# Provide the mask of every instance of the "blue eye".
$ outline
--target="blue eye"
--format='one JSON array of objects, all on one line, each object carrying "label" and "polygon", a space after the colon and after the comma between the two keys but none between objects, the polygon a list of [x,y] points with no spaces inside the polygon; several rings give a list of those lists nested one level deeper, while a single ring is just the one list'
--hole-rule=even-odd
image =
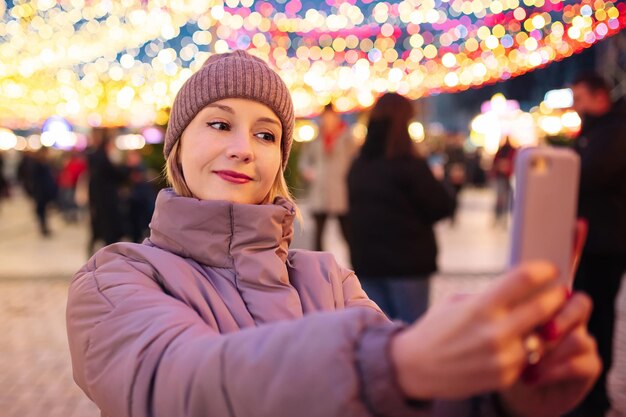
[{"label": "blue eye", "polygon": [[225,131],[230,130],[230,126],[227,123],[223,122],[208,122],[207,125],[208,126],[213,128],[217,130],[220,130]]}]

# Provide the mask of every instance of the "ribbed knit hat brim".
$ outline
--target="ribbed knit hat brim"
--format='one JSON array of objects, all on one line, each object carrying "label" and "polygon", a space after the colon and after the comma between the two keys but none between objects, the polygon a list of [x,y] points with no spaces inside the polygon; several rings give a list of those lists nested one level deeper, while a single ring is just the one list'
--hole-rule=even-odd
[{"label": "ribbed knit hat brim", "polygon": [[192,75],[183,85],[177,94],[171,109],[170,118],[165,137],[164,150],[164,155],[166,159],[186,127],[200,111],[210,103],[228,98],[242,98],[254,100],[268,106],[278,117],[281,122],[283,131],[281,140],[282,162],[283,170],[286,165],[291,147],[294,127],[294,111],[293,104],[289,91],[281,78],[261,59],[253,56],[244,51],[238,50],[231,53],[213,55],[204,64],[201,69]]}]

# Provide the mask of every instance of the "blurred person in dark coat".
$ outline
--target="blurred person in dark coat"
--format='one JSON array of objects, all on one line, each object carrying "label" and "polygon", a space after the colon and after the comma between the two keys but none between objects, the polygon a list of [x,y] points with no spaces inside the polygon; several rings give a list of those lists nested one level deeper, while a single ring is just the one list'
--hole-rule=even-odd
[{"label": "blurred person in dark coat", "polygon": [[494,223],[496,225],[501,224],[506,225],[506,216],[511,206],[511,194],[512,190],[511,183],[511,177],[514,171],[514,163],[517,150],[511,143],[510,138],[506,136],[500,146],[494,157],[493,161],[492,172],[494,179],[496,190],[495,216]]},{"label": "blurred person in dark coat", "polygon": [[452,136],[445,148],[446,161],[444,166],[446,183],[450,189],[453,199],[453,211],[450,217],[452,226],[455,223],[458,206],[459,195],[467,179],[467,160],[463,146],[463,138],[460,134]]},{"label": "blurred person in dark coat", "polygon": [[350,247],[353,266],[366,292],[390,317],[412,322],[427,309],[429,297],[429,282],[431,274],[437,270],[437,247],[433,226],[436,222],[452,213],[453,201],[448,191],[433,175],[426,161],[417,154],[408,132],[408,126],[415,113],[411,101],[396,93],[387,93],[380,98],[373,108],[365,141],[360,154],[351,167],[348,178],[349,204]]},{"label": "blurred person in dark coat", "polygon": [[2,203],[2,201],[10,196],[10,190],[9,183],[4,174],[4,157],[2,152],[0,152],[0,203]]},{"label": "blurred person in dark coat", "polygon": [[467,159],[466,163],[468,180],[473,186],[483,188],[486,184],[486,176],[485,171],[483,168],[483,147],[477,147],[474,151],[467,155]]},{"label": "blurred person in dark coat", "polygon": [[51,165],[48,159],[49,150],[44,146],[36,153],[32,167],[32,196],[34,200],[37,217],[40,231],[43,236],[50,236],[50,231],[48,225],[48,205],[55,200],[57,196],[57,188],[55,176]]},{"label": "blurred person in dark coat", "polygon": [[155,187],[148,181],[145,167],[140,153],[136,151],[132,151],[127,154],[126,162],[130,169],[129,176],[130,187],[127,204],[128,206],[128,218],[129,232],[131,240],[136,243],[141,243],[145,237],[149,234],[149,226],[155,207],[155,202],[157,193]]},{"label": "blurred person in dark coat", "polygon": [[20,184],[27,195],[31,197],[33,196],[33,172],[35,161],[34,153],[26,151],[21,153],[21,159],[18,165],[17,172],[17,179]]},{"label": "blurred person in dark coat", "polygon": [[124,223],[119,194],[119,186],[128,178],[129,172],[127,167],[114,164],[110,158],[114,145],[113,138],[114,130],[107,128],[97,128],[92,131],[95,147],[87,155],[89,178],[89,205],[91,220],[91,237],[87,251],[92,254],[96,241],[103,241],[107,245],[120,241],[124,233]]},{"label": "blurred person in dark coat", "polygon": [[581,158],[581,173],[579,193],[579,216],[588,220],[589,231],[574,284],[575,288],[589,294],[593,300],[594,307],[589,323],[589,331],[597,339],[599,352],[604,364],[602,375],[591,392],[573,415],[589,417],[603,416],[610,406],[606,390],[606,376],[612,365],[613,338],[615,319],[615,302],[620,287],[622,275],[626,272],[626,103],[622,101],[613,103],[610,97],[610,90],[604,79],[595,74],[583,74],[572,85],[575,109],[582,119],[581,131],[576,140],[575,148]]}]

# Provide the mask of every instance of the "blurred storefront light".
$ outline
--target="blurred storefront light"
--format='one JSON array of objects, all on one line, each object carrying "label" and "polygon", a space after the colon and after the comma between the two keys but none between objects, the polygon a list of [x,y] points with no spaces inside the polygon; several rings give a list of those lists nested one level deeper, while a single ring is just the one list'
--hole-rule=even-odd
[{"label": "blurred storefront light", "polygon": [[61,149],[72,149],[76,144],[77,139],[69,122],[65,119],[59,116],[52,116],[45,121],[42,126],[41,143],[43,146],[50,147],[55,146]]},{"label": "blurred storefront light", "polygon": [[470,140],[474,146],[478,146],[483,147],[488,154],[496,154],[502,140],[505,136],[509,137],[512,143],[517,146],[526,145],[534,145],[538,143],[538,138],[536,134],[536,127],[532,115],[526,112],[521,111],[519,103],[514,100],[507,100],[505,96],[501,94],[496,94],[492,98],[481,106],[482,113],[478,115],[472,120],[471,125]]},{"label": "blurred storefront light", "polygon": [[151,144],[155,144],[163,142],[164,136],[163,131],[156,127],[153,126],[142,129],[141,133],[145,139],[146,143]]},{"label": "blurred storefront light", "polygon": [[115,140],[115,144],[118,149],[123,151],[130,150],[138,150],[143,148],[146,143],[146,139],[140,134],[126,134],[118,136]]},{"label": "blurred storefront light", "polygon": [[[58,134],[54,134],[54,139],[55,141],[54,146],[60,149],[67,150],[74,148],[77,144],[78,140],[77,139],[77,135],[73,132],[59,132]],[[46,132],[41,135],[46,135],[51,134],[51,132]]]},{"label": "blurred storefront light", "polygon": [[582,121],[579,115],[574,111],[569,111],[564,113],[561,117],[561,122],[564,127],[572,130],[576,130],[580,129]]},{"label": "blurred storefront light", "polygon": [[35,135],[31,135],[27,138],[28,148],[32,150],[37,150],[41,148],[42,146],[41,139],[40,135],[33,134]]},{"label": "blurred storefront light", "polygon": [[14,149],[18,151],[23,151],[27,149],[28,145],[27,141],[24,137],[20,136],[17,136],[16,140],[17,139]]},{"label": "blurred storefront light", "polygon": [[55,142],[55,137],[53,133],[49,132],[45,132],[41,134],[40,139],[40,144],[44,147],[50,147],[54,146]]},{"label": "blurred storefront light", "polygon": [[539,119],[539,125],[542,130],[547,134],[552,136],[556,135],[562,131],[563,125],[560,117],[556,116],[546,116]]},{"label": "blurred storefront light", "polygon": [[424,141],[425,137],[424,127],[423,124],[417,121],[413,121],[415,122],[410,123],[408,128],[409,132],[410,135],[413,141],[418,143]]},{"label": "blurred storefront light", "polygon": [[17,138],[15,134],[11,130],[4,128],[0,128],[0,150],[8,150],[12,149],[16,146],[17,142]]},{"label": "blurred storefront light", "polygon": [[295,130],[294,139],[297,142],[309,142],[315,139],[317,135],[318,130],[317,126],[311,121],[300,121],[298,122]]},{"label": "blurred storefront light", "polygon": [[[545,136],[547,140],[556,140],[561,141],[566,140],[572,140],[580,130],[582,121],[577,113],[570,108],[573,103],[571,89],[550,90],[545,96],[545,100],[531,110],[531,112],[537,122],[540,132]],[[549,139],[549,137],[554,137],[554,139]]]},{"label": "blurred storefront light", "polygon": [[473,119],[471,123],[471,127],[474,132],[481,134],[486,134],[489,129],[489,124],[494,120],[488,120],[489,116],[485,114],[480,114]]},{"label": "blurred storefront light", "polygon": [[544,98],[544,102],[549,108],[554,109],[562,109],[571,108],[573,105],[573,97],[572,90],[568,88],[564,89],[552,90],[546,93]]},{"label": "blurred storefront light", "polygon": [[497,93],[488,101],[484,102],[481,106],[481,112],[483,113],[494,112],[498,114],[505,114],[505,113],[517,110],[520,108],[518,102],[514,100],[507,100],[505,96],[501,93]]}]

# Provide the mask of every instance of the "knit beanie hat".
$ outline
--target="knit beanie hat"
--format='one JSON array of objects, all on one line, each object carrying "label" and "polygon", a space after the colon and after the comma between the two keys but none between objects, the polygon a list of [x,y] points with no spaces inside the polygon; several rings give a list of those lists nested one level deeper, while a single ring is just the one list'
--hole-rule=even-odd
[{"label": "knit beanie hat", "polygon": [[171,109],[169,122],[165,136],[164,145],[164,155],[166,159],[184,130],[191,121],[204,107],[213,102],[228,98],[242,98],[254,100],[268,106],[278,117],[282,125],[282,138],[281,142],[282,160],[282,168],[286,166],[291,146],[294,127],[294,112],[292,99],[286,85],[276,72],[271,69],[262,59],[255,57],[242,50],[237,50],[231,53],[217,54],[210,56],[202,67],[185,82],[177,94]]}]

